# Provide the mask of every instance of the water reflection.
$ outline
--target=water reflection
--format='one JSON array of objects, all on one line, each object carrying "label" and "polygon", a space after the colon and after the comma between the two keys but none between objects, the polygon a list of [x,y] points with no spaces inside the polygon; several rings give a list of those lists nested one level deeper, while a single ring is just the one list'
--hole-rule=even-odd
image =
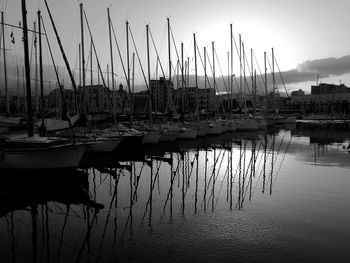
[{"label": "water reflection", "polygon": [[[206,137],[193,142],[179,142],[146,148],[136,154],[125,155],[121,158],[112,155],[86,156],[80,169],[73,171],[65,171],[58,174],[31,175],[25,174],[2,177],[0,188],[0,227],[1,231],[0,252],[8,262],[26,262],[31,257],[32,262],[103,262],[113,260],[143,261],[142,253],[147,253],[149,245],[142,247],[151,235],[156,235],[161,230],[170,233],[174,233],[171,228],[202,217],[204,222],[207,215],[219,215],[224,212],[230,212],[229,218],[242,211],[254,201],[268,200],[268,196],[272,195],[279,176],[283,171],[287,155],[303,156],[303,151],[312,156],[315,151],[308,146],[317,144],[311,140],[312,134],[307,130],[294,126],[292,130],[276,130],[259,133],[236,133],[215,137]],[[170,239],[178,238],[162,233],[160,242],[168,244]],[[309,144],[300,142],[300,138],[310,138]],[[168,257],[173,258],[175,252],[168,250]],[[348,137],[344,135],[344,140],[340,143],[345,143]],[[331,153],[323,150],[324,156]],[[193,230],[199,226],[192,225]]]}]

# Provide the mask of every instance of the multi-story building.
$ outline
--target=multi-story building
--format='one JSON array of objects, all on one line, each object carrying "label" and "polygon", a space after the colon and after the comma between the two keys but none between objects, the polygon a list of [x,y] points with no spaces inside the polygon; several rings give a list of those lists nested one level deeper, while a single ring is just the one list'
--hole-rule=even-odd
[{"label": "multi-story building", "polygon": [[208,112],[216,110],[217,100],[216,95],[214,89],[201,89],[197,87],[187,87],[185,88],[178,88],[175,92],[175,100],[177,107],[178,112],[184,111],[185,112],[196,112],[197,106],[197,100],[198,104],[199,111],[204,111]]},{"label": "multi-story building", "polygon": [[289,99],[285,100],[284,106],[288,111],[293,112],[303,113],[326,114],[350,114],[350,89],[343,85],[336,85],[323,83],[316,86],[311,86],[311,94],[306,95],[303,91],[299,91],[295,93],[292,93],[292,95]]},{"label": "multi-story building", "polygon": [[160,77],[162,78],[151,80],[150,81],[149,86],[150,90],[150,94],[152,99],[152,111],[159,112],[166,112],[172,110],[173,108],[174,87],[172,81],[168,80],[163,77]]}]

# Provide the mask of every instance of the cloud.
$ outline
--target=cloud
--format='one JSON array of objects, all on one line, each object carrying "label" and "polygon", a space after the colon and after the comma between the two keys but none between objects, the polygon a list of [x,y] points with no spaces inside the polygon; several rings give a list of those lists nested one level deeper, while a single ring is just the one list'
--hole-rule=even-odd
[{"label": "cloud", "polygon": [[[303,63],[298,65],[297,69],[288,70],[290,71],[281,72],[284,80],[285,84],[291,84],[303,82],[316,80],[317,75],[318,73],[320,78],[326,78],[332,76],[338,76],[350,73],[350,55],[346,55],[346,56],[335,58],[334,57],[321,59],[311,60],[306,61]],[[278,82],[282,82],[279,79]]]}]

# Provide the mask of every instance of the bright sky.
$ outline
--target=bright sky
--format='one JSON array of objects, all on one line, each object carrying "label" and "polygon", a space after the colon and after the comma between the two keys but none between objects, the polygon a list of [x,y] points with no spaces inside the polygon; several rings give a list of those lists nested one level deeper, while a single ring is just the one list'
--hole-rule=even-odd
[{"label": "bright sky", "polygon": [[[232,23],[235,40],[241,33],[248,55],[252,47],[257,57],[261,69],[263,69],[263,52],[267,50],[269,57],[273,46],[281,72],[296,69],[301,64],[308,60],[322,59],[332,57],[337,58],[350,55],[350,33],[348,29],[350,24],[350,0],[244,0],[222,0],[218,1],[206,0],[132,0],[124,1],[102,0],[83,0],[84,8],[88,17],[103,69],[110,63],[109,56],[107,13],[106,8],[110,6],[112,19],[122,51],[123,59],[126,60],[125,21],[129,21],[143,65],[146,71],[146,44],[145,25],[149,24],[163,64],[164,70],[168,73],[167,52],[167,31],[166,18],[170,17],[172,28],[177,46],[184,41],[185,57],[193,58],[193,33],[197,34],[197,43],[201,51],[206,45],[211,60],[211,42],[214,41],[223,74],[227,74],[227,53],[230,49],[230,23]],[[69,59],[73,68],[77,68],[78,54],[78,44],[80,40],[80,28],[79,5],[81,1],[67,0],[47,0],[50,7]],[[21,19],[21,9],[20,0],[0,0],[0,9],[5,12],[5,22],[16,25]],[[47,28],[50,28],[50,39],[53,44],[54,39],[43,0],[27,0],[28,22],[31,27],[35,19],[37,8],[41,8]],[[326,78],[322,81],[337,82],[341,80],[350,87],[350,75],[334,76]],[[310,81],[293,85],[298,88],[309,89]],[[155,54],[152,49],[152,77],[155,73]],[[116,63],[116,73],[119,77],[123,75],[120,63]],[[136,69],[136,78],[141,84],[142,76],[140,70]],[[22,51],[19,40],[14,48],[19,55]],[[63,65],[57,46],[54,46],[55,54],[60,59],[59,64]],[[89,41],[87,36],[85,49],[89,50]],[[119,59],[114,45],[115,61]],[[15,30],[18,40],[21,36],[20,32]],[[176,60],[174,47],[172,60]],[[236,64],[235,74],[239,74]],[[134,50],[130,41],[131,53]],[[8,35],[12,29],[7,28]],[[194,67],[191,63],[191,73]],[[116,81],[123,82],[123,78]],[[46,61],[50,63],[47,56]],[[235,57],[237,63],[237,53]]]}]

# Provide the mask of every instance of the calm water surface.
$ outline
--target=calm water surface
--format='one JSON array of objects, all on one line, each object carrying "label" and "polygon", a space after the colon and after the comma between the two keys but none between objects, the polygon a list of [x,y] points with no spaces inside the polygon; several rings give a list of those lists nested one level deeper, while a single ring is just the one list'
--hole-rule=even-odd
[{"label": "calm water surface", "polygon": [[349,132],[343,129],[298,127],[263,133],[235,133],[217,137],[208,137],[192,142],[179,142],[144,148],[143,152],[121,153],[117,156],[103,155],[87,156],[81,170],[47,174],[0,175],[0,248],[1,262],[209,262],[350,262],[350,224],[350,175]]}]

